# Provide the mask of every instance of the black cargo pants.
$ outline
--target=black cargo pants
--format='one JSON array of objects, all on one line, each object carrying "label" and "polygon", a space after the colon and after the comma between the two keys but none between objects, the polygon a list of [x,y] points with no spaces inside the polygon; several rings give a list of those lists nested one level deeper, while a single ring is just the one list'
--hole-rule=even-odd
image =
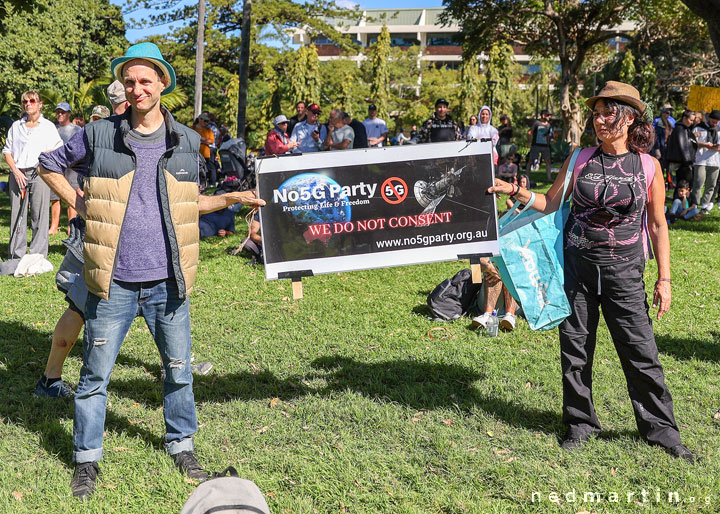
[{"label": "black cargo pants", "polygon": [[669,448],[680,443],[680,435],[674,418],[671,394],[665,384],[663,370],[659,360],[643,280],[645,260],[642,254],[633,259],[608,266],[598,266],[581,258],[565,254],[565,290],[572,309],[571,315],[559,326],[563,391],[563,422],[568,428],[568,437],[577,438],[600,432],[601,427],[594,408],[592,393],[592,369],[600,307],[609,330],[624,372],[639,432],[647,442]]}]

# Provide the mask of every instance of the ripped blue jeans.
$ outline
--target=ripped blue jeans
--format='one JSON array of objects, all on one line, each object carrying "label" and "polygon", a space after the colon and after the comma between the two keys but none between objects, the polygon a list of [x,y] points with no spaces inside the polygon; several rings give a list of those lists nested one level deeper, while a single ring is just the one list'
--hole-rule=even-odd
[{"label": "ripped blue jeans", "polygon": [[115,281],[111,284],[108,301],[90,293],[86,305],[86,323],[83,350],[83,363],[75,399],[75,408],[73,442],[74,446],[73,460],[78,463],[97,461],[104,455],[102,446],[107,400],[107,388],[113,367],[123,341],[135,317],[142,316],[155,340],[166,374],[164,385],[164,413],[166,433],[166,450],[172,455],[194,449],[192,435],[198,430],[190,367],[191,349],[189,298],[180,299],[175,279],[157,281],[138,283]]}]

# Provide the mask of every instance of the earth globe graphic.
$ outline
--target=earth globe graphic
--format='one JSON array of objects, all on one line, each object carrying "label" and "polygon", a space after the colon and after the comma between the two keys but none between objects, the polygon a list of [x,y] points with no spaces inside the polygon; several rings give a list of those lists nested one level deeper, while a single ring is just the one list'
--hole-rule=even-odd
[{"label": "earth globe graphic", "polygon": [[[291,207],[308,205],[308,209],[301,209],[288,211],[297,223],[307,225],[351,221],[351,208],[346,194],[337,191],[341,187],[334,179],[318,173],[305,173],[295,176],[282,183],[278,189],[280,193],[288,192],[287,201],[279,202],[284,206]],[[310,198],[304,200],[301,196],[304,191],[310,192]],[[321,204],[327,205],[321,208],[314,209],[310,207]],[[334,197],[330,186],[334,186]],[[290,195],[291,190],[298,194]],[[308,197],[307,192],[303,196]]]}]

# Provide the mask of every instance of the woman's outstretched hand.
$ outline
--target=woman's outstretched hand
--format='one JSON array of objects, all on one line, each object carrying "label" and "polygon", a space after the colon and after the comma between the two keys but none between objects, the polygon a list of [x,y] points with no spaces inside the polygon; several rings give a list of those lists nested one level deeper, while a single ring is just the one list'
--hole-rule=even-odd
[{"label": "woman's outstretched hand", "polygon": [[501,194],[508,195],[512,194],[516,188],[510,183],[497,178],[494,179],[494,185],[487,190],[488,193],[497,193]]}]

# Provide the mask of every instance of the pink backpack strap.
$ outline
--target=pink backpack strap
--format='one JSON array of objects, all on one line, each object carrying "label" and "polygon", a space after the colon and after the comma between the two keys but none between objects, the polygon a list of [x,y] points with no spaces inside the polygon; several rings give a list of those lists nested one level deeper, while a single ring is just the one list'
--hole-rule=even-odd
[{"label": "pink backpack strap", "polygon": [[[645,153],[641,153],[640,156],[643,169],[645,175],[648,195],[648,202],[651,197],[651,188],[655,175],[656,169],[653,157]],[[643,216],[642,225],[642,229],[643,247],[646,261],[654,258],[652,250],[651,242],[647,225],[647,210]]]},{"label": "pink backpack strap", "polygon": [[653,157],[650,155],[645,153],[641,153],[640,156],[643,169],[645,175],[648,192],[648,199],[650,196],[651,188],[655,175],[656,169]]},{"label": "pink backpack strap", "polygon": [[573,184],[575,183],[580,173],[584,168],[598,147],[598,146],[586,148],[581,150],[576,161],[573,171]]}]

